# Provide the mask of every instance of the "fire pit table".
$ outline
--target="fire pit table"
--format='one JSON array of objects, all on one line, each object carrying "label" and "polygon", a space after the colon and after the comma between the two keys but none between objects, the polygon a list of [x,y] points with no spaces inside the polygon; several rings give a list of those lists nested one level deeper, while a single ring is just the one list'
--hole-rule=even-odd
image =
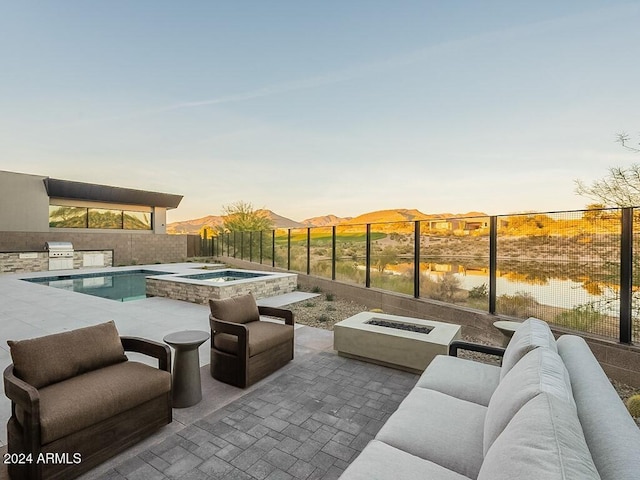
[{"label": "fire pit table", "polygon": [[454,340],[461,338],[461,326],[442,322],[371,312],[361,312],[334,325],[334,348],[340,355],[389,366],[416,373],[422,373],[436,355],[441,354],[447,355],[449,344]]}]

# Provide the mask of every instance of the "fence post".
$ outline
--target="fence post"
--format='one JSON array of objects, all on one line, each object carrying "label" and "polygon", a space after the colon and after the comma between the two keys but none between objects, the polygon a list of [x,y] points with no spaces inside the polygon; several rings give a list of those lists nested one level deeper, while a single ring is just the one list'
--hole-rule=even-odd
[{"label": "fence post", "polygon": [[496,314],[496,288],[497,266],[497,216],[491,216],[490,219],[489,248],[489,314]]},{"label": "fence post", "polygon": [[263,262],[263,232],[261,229],[259,237],[260,244],[259,251],[259,256],[260,258],[259,262],[262,266]]},{"label": "fence post", "polygon": [[421,280],[420,271],[420,248],[421,244],[420,229],[421,221],[415,221],[414,224],[414,298],[420,298],[420,278]]},{"label": "fence post", "polygon": [[287,270],[291,270],[291,230],[289,227],[287,237]]},{"label": "fence post", "polygon": [[253,262],[253,231],[249,232],[249,261],[252,262]]},{"label": "fence post", "polygon": [[371,279],[370,271],[371,263],[371,233],[370,224],[366,224],[366,241],[365,264],[365,269],[366,267],[365,276],[365,287],[370,289]]},{"label": "fence post", "polygon": [[311,238],[311,228],[307,226],[307,264],[306,271],[307,275],[310,275],[310,270],[311,272],[310,266],[311,256],[310,258]]},{"label": "fence post", "polygon": [[619,339],[621,343],[627,344],[631,344],[632,340],[632,307],[633,261],[633,207],[622,208],[621,241],[620,284],[620,324]]},{"label": "fence post", "polygon": [[336,227],[334,224],[332,227],[332,257],[331,255],[332,261],[331,259],[332,265],[332,280],[336,281]]},{"label": "fence post", "polygon": [[275,267],[275,230],[276,229],[272,230],[272,267]]}]

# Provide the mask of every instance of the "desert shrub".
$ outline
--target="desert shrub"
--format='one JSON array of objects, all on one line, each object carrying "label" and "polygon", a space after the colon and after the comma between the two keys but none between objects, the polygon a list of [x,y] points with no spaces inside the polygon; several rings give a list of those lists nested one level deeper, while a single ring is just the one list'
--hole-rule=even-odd
[{"label": "desert shrub", "polygon": [[322,314],[319,316],[318,316],[317,320],[322,323],[326,323],[326,322],[330,321],[330,317],[328,315]]},{"label": "desert shrub", "polygon": [[327,292],[325,295],[325,299],[328,301],[334,301],[335,297],[334,294],[330,293]]},{"label": "desert shrub", "polygon": [[488,298],[488,290],[487,285],[488,284],[484,283],[483,284],[475,287],[472,287],[468,295],[470,299],[484,299]]},{"label": "desert shrub", "polygon": [[529,292],[516,292],[515,294],[511,295],[506,294],[498,296],[496,309],[498,313],[520,318],[525,318],[531,316],[536,304],[534,297]]},{"label": "desert shrub", "polygon": [[636,418],[640,418],[640,394],[635,394],[627,399],[626,405],[632,417]]},{"label": "desert shrub", "polygon": [[554,323],[573,329],[587,332],[603,320],[603,315],[591,304],[587,304],[577,306],[570,310],[558,314],[554,319]]},{"label": "desert shrub", "polygon": [[321,291],[322,291],[320,287],[316,286],[314,286],[311,290],[312,293],[321,293]]},{"label": "desert shrub", "polygon": [[451,274],[447,274],[434,281],[429,279],[421,283],[421,291],[424,295],[432,299],[450,303],[455,303],[464,299],[467,293],[461,288],[461,282],[459,278]]}]

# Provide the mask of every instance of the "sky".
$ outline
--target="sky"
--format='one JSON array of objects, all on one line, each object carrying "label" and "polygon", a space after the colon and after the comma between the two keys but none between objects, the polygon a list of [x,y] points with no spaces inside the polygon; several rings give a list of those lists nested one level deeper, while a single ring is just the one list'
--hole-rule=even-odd
[{"label": "sky", "polygon": [[282,1],[108,0],[22,1],[0,0],[0,170],[185,195],[178,209],[169,211],[168,222],[222,214],[223,207],[242,200],[295,220],[330,214],[345,217],[382,209],[409,208],[431,213],[480,211],[489,214],[580,209],[593,200],[576,195],[574,180],[592,181],[606,176],[609,167],[640,163],[640,157],[615,143],[616,133],[627,132],[640,143],[640,3],[610,0],[396,1],[364,0]]}]

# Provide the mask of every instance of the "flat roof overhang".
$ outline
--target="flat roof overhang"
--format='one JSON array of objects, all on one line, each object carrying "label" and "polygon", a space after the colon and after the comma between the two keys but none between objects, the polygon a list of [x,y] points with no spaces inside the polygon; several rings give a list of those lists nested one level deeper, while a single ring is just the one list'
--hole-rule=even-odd
[{"label": "flat roof overhang", "polygon": [[149,206],[156,207],[164,207],[168,209],[177,208],[183,197],[182,195],[178,195],[132,189],[72,181],[49,178],[44,178],[44,182],[47,193],[49,197],[53,197],[69,199],[79,199],[89,201]]}]

